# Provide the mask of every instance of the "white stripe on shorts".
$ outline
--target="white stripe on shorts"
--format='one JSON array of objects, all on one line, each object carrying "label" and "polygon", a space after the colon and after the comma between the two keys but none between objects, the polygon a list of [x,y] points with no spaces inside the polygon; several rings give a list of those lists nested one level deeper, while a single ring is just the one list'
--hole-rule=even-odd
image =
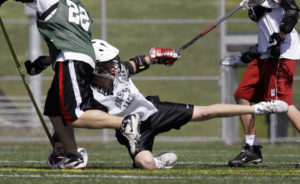
[{"label": "white stripe on shorts", "polygon": [[79,87],[77,81],[73,60],[69,60],[69,69],[72,85],[77,106],[75,109],[75,113],[78,119],[83,113],[85,112],[80,109],[80,104],[82,103],[82,99],[80,93]]}]

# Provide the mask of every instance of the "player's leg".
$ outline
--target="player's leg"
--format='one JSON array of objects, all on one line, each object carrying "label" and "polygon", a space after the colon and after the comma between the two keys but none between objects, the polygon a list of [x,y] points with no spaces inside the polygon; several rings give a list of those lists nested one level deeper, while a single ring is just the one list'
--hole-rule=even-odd
[{"label": "player's leg", "polygon": [[65,156],[65,152],[64,147],[57,134],[57,133],[53,132],[55,133],[53,134],[52,139],[54,143],[54,147],[50,152],[49,156],[48,157],[47,164],[48,162],[51,166],[56,164],[60,162],[64,157]]},{"label": "player's leg", "polygon": [[177,160],[177,156],[175,153],[171,152],[166,152],[153,156],[152,152],[151,152],[148,150],[144,150],[140,152],[135,156],[134,161],[135,165],[139,168],[151,170],[154,169],[170,169],[174,166],[173,165]]},{"label": "player's leg", "polygon": [[156,168],[155,165],[154,157],[153,156],[152,152],[151,152],[147,150],[144,150],[140,152],[134,157],[134,162],[136,166],[136,167],[144,169],[148,169],[151,170]]},{"label": "player's leg", "polygon": [[52,117],[54,116],[50,117],[49,116],[50,121],[51,121],[55,131],[61,142],[64,147],[64,150],[67,152],[71,152],[76,153],[77,151],[77,145],[75,141],[74,131],[72,127],[64,124],[62,118],[59,116]]},{"label": "player's leg", "polygon": [[[256,138],[255,125],[255,116],[252,114],[247,114],[243,115],[240,115],[240,118],[242,126],[244,131],[245,137],[245,144],[243,147],[243,149],[240,154],[239,154],[234,158],[228,162],[229,166],[236,167],[242,166],[243,165],[247,163],[258,163],[262,162],[263,157],[262,159],[261,147],[258,143]],[[248,100],[242,99],[238,99],[236,100],[238,104],[246,105],[250,106],[250,102]]]},{"label": "player's leg", "polygon": [[[287,115],[289,119],[297,130],[299,133],[300,131],[300,113],[298,109],[293,105],[291,105],[290,104],[289,109],[287,113]],[[300,162],[298,162],[295,166],[296,168],[300,168]]]},{"label": "player's leg", "polygon": [[[64,125],[62,118],[60,116],[56,117],[49,117],[50,120],[53,124],[55,128],[54,129],[58,131],[53,133],[53,138],[54,144],[54,148],[51,152],[48,158],[48,162],[50,163],[52,169],[61,168],[70,168],[74,169],[85,168],[87,164],[88,160],[88,156],[87,151],[83,148],[78,148],[76,142],[75,143],[74,131],[72,127]],[[68,166],[65,165],[61,166],[60,165],[69,153],[73,153],[76,152],[76,154],[73,154],[72,161],[70,158],[68,161]],[[62,139],[59,138],[59,134],[61,138],[62,136]],[[77,150],[72,150],[75,148]]]},{"label": "player's leg", "polygon": [[256,109],[252,106],[241,105],[231,104],[213,104],[215,105],[203,106],[194,106],[194,110],[192,118],[192,121],[202,121],[207,120],[212,118],[221,117],[234,116],[242,114],[254,114],[255,110]]},{"label": "player's leg", "polygon": [[[87,164],[87,153],[84,148],[80,148],[80,151],[78,148],[75,140],[74,131],[72,127],[64,123],[62,118],[60,116],[57,116],[53,117],[49,117],[50,121],[51,121],[55,131],[55,135],[57,135],[57,137],[55,143],[55,147],[50,156],[49,159],[51,166],[52,169],[67,169],[65,168],[76,169],[85,168]],[[60,147],[62,143],[63,147]]]},{"label": "player's leg", "polygon": [[69,169],[76,165],[76,168],[83,168],[86,164],[83,159],[82,155],[77,151],[77,146],[75,140],[73,128],[65,123],[61,117],[61,114],[59,98],[58,77],[59,76],[55,75],[52,82],[51,86],[48,92],[45,105],[44,114],[48,116],[54,128],[55,132],[53,137],[55,138],[55,147],[48,159],[53,169],[54,168],[58,168],[57,165],[64,160],[69,153],[76,156],[76,159],[69,163]]},{"label": "player's leg", "polygon": [[290,104],[289,109],[287,113],[287,115],[289,119],[293,124],[295,128],[296,128],[299,133],[300,131],[300,113],[298,109],[293,105],[291,105]]},{"label": "player's leg", "polygon": [[[258,101],[263,99],[264,89],[263,91],[264,86],[259,85],[260,75],[259,69],[261,66],[261,60],[257,58],[252,61],[248,66],[238,87],[234,94],[237,104],[243,105],[250,106],[250,101]],[[257,162],[262,162],[262,155],[260,149],[261,148],[258,144],[256,137],[255,130],[255,119],[253,114],[247,114],[245,115],[240,115],[241,122],[244,132],[245,140],[245,144],[242,151],[234,158],[228,162],[228,166],[234,166],[236,167],[244,165],[244,164],[252,161]],[[250,159],[247,158],[248,154]]]},{"label": "player's leg", "polygon": [[261,102],[257,104],[251,106],[249,100],[239,99],[238,105],[234,104],[217,104],[206,106],[194,106],[194,110],[192,118],[192,121],[200,121],[207,120],[212,118],[221,117],[226,117],[230,116],[243,115],[240,119],[245,119],[247,122],[249,118],[254,120],[254,114],[259,114],[259,115],[263,114],[272,113],[283,113],[287,112],[288,108],[288,104],[284,102],[279,100],[268,102]]}]

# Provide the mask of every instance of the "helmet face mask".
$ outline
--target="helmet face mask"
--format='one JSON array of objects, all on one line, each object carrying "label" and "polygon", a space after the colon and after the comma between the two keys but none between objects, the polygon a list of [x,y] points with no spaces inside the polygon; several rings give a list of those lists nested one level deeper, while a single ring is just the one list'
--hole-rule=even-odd
[{"label": "helmet face mask", "polygon": [[98,76],[99,76],[113,80],[115,79],[116,74],[120,73],[120,59],[118,55],[117,57],[109,61],[103,62],[98,62],[96,63],[96,67],[94,71],[94,74]]},{"label": "helmet face mask", "polygon": [[105,41],[97,39],[93,39],[92,42],[96,58],[96,69],[94,70],[94,74],[98,76],[100,76],[114,80],[115,76],[116,73],[120,71],[119,67],[120,59],[118,55],[119,54],[119,50]]}]

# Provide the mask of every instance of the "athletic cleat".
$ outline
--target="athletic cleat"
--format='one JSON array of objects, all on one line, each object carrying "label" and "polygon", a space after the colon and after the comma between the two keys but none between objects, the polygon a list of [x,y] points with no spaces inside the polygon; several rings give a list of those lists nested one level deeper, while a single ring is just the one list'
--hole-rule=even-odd
[{"label": "athletic cleat", "polygon": [[48,157],[47,164],[48,162],[51,166],[54,165],[55,165],[61,161],[65,156],[64,148],[62,147],[56,147],[51,151],[50,152],[50,153]]},{"label": "athletic cleat", "polygon": [[228,165],[231,167],[240,167],[244,165],[244,164],[251,163],[256,164],[261,163],[263,159],[262,156],[261,150],[262,146],[259,145],[249,146],[247,143],[243,148],[242,152],[233,159],[228,162]]},{"label": "athletic cleat", "polygon": [[159,162],[156,166],[159,165],[159,168],[156,169],[170,169],[174,166],[172,166],[177,160],[177,155],[175,153],[169,152],[164,152],[166,153],[162,153],[154,157],[154,159],[156,163]]},{"label": "athletic cleat", "polygon": [[125,116],[122,122],[120,130],[121,134],[126,138],[129,144],[129,150],[132,155],[134,155],[139,152],[140,134],[140,124],[141,122],[139,114],[133,114]]},{"label": "athletic cleat", "polygon": [[84,163],[84,169],[86,167],[88,160],[88,155],[87,151],[83,148],[78,148],[77,150],[80,155],[82,156]]},{"label": "athletic cleat", "polygon": [[258,103],[252,106],[256,107],[255,108],[255,114],[259,114],[259,115],[263,114],[274,113],[286,113],[288,110],[289,105],[285,102],[280,100],[275,100],[266,102],[265,101]]},{"label": "athletic cleat", "polygon": [[296,164],[295,167],[296,168],[300,168],[300,162]]},{"label": "athletic cleat", "polygon": [[80,169],[85,168],[86,164],[85,162],[84,164],[84,160],[81,154],[66,153],[65,157],[57,164],[52,166],[52,169]]},{"label": "athletic cleat", "polygon": [[[65,155],[64,148],[62,147],[55,147],[55,149],[51,151],[49,156],[48,157],[47,163],[49,163],[51,165],[52,169],[55,169],[56,166],[54,165],[57,165],[60,161],[64,159]],[[81,154],[83,158],[84,162],[84,167],[86,167],[88,160],[88,156],[87,151],[83,148],[78,148],[77,150],[79,154]]]}]

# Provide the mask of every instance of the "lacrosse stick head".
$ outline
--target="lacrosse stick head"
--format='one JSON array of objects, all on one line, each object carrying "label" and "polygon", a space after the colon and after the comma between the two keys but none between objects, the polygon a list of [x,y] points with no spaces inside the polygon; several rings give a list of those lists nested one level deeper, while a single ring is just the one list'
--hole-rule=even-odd
[{"label": "lacrosse stick head", "polygon": [[247,64],[241,61],[241,55],[239,54],[240,55],[236,55],[231,57],[220,59],[220,65],[223,66],[234,67],[232,68],[237,67],[243,67],[247,65]]},{"label": "lacrosse stick head", "polygon": [[240,4],[239,6],[245,9],[249,9],[260,5],[266,0],[243,0]]}]

